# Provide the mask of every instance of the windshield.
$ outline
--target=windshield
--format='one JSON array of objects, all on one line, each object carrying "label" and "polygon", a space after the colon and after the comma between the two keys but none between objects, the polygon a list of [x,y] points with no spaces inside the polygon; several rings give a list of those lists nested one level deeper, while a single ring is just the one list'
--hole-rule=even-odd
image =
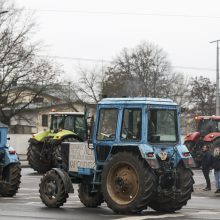
[{"label": "windshield", "polygon": [[51,124],[50,128],[53,132],[57,133],[60,129],[63,129],[72,131],[78,135],[83,139],[86,139],[86,124],[85,119],[83,115],[52,115],[51,120]]},{"label": "windshield", "polygon": [[177,117],[177,110],[150,109],[148,113],[148,141],[152,143],[174,143],[178,141],[178,129],[177,122],[178,124]]},{"label": "windshield", "polygon": [[219,131],[220,129],[219,130],[220,126],[220,122],[219,121],[215,121],[208,119],[202,119],[204,120],[200,120],[198,124],[198,130],[201,134],[202,135],[206,135],[212,132]]}]

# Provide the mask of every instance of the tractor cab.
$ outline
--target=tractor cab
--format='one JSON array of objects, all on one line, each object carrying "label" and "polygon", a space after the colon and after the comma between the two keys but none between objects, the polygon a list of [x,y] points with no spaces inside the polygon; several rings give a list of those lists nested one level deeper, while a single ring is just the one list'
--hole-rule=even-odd
[{"label": "tractor cab", "polygon": [[197,124],[197,131],[200,132],[201,136],[204,136],[210,133],[215,132],[220,132],[220,116],[197,116],[196,115],[195,120]]},{"label": "tractor cab", "polygon": [[197,167],[201,167],[201,151],[202,147],[205,144],[209,145],[211,150],[213,150],[215,146],[219,145],[220,143],[220,116],[216,116],[212,115],[214,116],[196,116],[195,119],[197,126],[196,131],[190,133],[185,136],[184,143],[188,148],[194,159],[197,165]]},{"label": "tractor cab", "polygon": [[73,132],[77,134],[82,140],[86,140],[87,138],[87,131],[86,122],[85,118],[84,113],[80,112],[52,112],[50,113],[51,117],[51,121],[50,126],[51,133],[57,133],[60,131],[64,130],[68,130]]}]

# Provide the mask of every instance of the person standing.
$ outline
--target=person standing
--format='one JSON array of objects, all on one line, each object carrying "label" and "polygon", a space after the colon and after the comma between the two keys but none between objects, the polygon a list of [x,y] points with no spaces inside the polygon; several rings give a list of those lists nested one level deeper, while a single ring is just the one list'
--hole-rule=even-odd
[{"label": "person standing", "polygon": [[209,174],[210,170],[212,169],[213,157],[210,151],[209,152],[209,147],[206,145],[205,144],[202,148],[202,162],[201,160],[202,171],[206,181],[206,187],[202,190],[207,191],[211,190],[211,186]]},{"label": "person standing", "polygon": [[216,147],[214,150],[213,165],[215,180],[216,189],[215,193],[220,193],[220,147]]}]

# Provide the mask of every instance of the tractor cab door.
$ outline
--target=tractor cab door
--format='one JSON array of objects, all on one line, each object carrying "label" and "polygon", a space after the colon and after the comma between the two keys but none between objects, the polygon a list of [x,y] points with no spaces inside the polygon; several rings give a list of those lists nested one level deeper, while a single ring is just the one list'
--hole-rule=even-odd
[{"label": "tractor cab door", "polygon": [[98,114],[96,120],[96,126],[95,131],[93,135],[93,145],[95,149],[95,154],[97,162],[100,163],[104,162],[107,158],[111,149],[111,148],[116,141],[117,135],[118,120],[119,110],[118,108],[101,108],[98,110]]}]

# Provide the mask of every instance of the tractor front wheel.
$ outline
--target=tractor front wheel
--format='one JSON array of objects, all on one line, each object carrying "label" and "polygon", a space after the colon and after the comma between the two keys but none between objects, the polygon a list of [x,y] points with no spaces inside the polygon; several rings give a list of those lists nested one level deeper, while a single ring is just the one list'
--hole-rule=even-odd
[{"label": "tractor front wheel", "polygon": [[31,168],[32,168],[39,173],[44,173],[50,170],[52,167],[51,161],[45,158],[41,155],[41,152],[43,147],[43,143],[40,143],[36,144],[30,143],[27,154],[27,159]]},{"label": "tractor front wheel", "polygon": [[80,201],[87,207],[91,208],[95,208],[99,206],[104,202],[102,193],[100,192],[91,192],[92,186],[92,185],[84,183],[80,183],[79,185],[78,194]]},{"label": "tractor front wheel", "polygon": [[136,213],[141,211],[146,208],[150,201],[152,197],[155,190],[154,180],[154,176],[151,170],[145,161],[139,156],[130,152],[119,152],[111,157],[104,167],[102,174],[102,190],[104,198],[109,208],[111,208],[114,212],[122,214],[127,214]]},{"label": "tractor front wheel", "polygon": [[11,197],[15,195],[16,194],[20,184],[21,175],[21,171],[20,164],[9,164],[8,166],[4,168],[3,172],[2,179],[0,182],[0,194],[4,197]]},{"label": "tractor front wheel", "polygon": [[68,193],[65,192],[65,186],[63,181],[59,175],[57,174],[55,170],[49,170],[41,179],[41,181],[39,185],[40,190],[39,188],[40,197],[43,203],[47,206],[51,208],[58,208],[63,205],[68,197]]}]

